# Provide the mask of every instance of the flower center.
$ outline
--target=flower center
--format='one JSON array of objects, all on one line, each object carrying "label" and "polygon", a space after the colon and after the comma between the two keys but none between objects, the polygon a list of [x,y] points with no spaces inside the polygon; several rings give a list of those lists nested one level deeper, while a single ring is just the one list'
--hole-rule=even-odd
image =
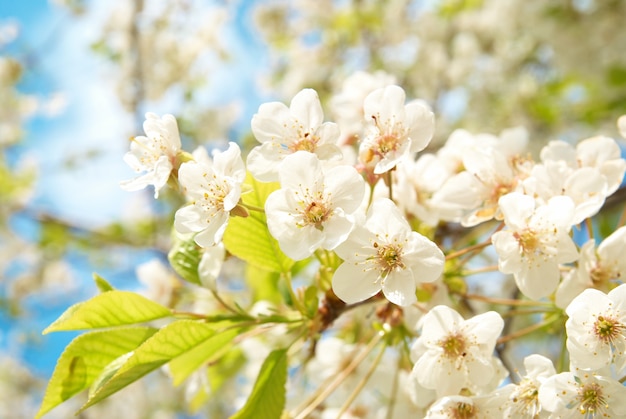
[{"label": "flower center", "polygon": [[610,344],[614,342],[614,340],[620,336],[624,330],[624,325],[617,320],[611,316],[607,316],[599,315],[594,324],[594,332],[598,339],[606,343]]},{"label": "flower center", "polygon": [[387,154],[398,150],[405,139],[403,133],[402,123],[394,123],[388,120],[383,125],[377,116],[371,116],[376,126],[378,134],[369,145],[363,155],[363,162],[367,164],[370,163],[376,159],[382,159]]},{"label": "flower center", "polygon": [[289,147],[290,151],[294,153],[297,151],[305,151],[309,152],[314,153],[317,148],[317,144],[321,138],[308,132],[306,132],[297,140],[292,143]]},{"label": "flower center", "polygon": [[615,277],[619,277],[619,272],[615,273],[613,270],[608,267],[604,266],[598,261],[593,268],[589,272],[590,277],[594,283],[599,285],[607,283],[611,279]]},{"label": "flower center", "polygon": [[584,415],[593,415],[596,413],[600,412],[608,407],[600,385],[596,383],[591,383],[583,386],[578,393],[578,399],[580,403],[579,412]]},{"label": "flower center", "polygon": [[380,244],[374,241],[373,246],[377,251],[377,256],[376,256],[378,264],[385,277],[392,271],[406,268],[402,260],[402,246],[400,243],[386,244]]},{"label": "flower center", "polygon": [[474,417],[477,412],[473,405],[468,403],[459,402],[456,406],[450,409],[449,413],[449,417],[456,419],[470,419]]},{"label": "flower center", "polygon": [[324,193],[321,191],[312,192],[309,188],[306,188],[302,191],[295,191],[295,195],[298,199],[298,203],[299,207],[295,209],[299,216],[300,221],[296,222],[299,227],[305,227],[311,225],[323,232],[323,223],[327,221],[333,212],[333,207],[329,204],[330,196],[324,197]]},{"label": "flower center", "polygon": [[531,255],[538,252],[541,242],[537,233],[532,229],[528,228],[520,232],[515,232],[513,235],[518,242],[522,249],[524,254]]},{"label": "flower center", "polygon": [[533,417],[539,412],[540,408],[538,401],[538,389],[536,384],[532,380],[524,379],[519,385],[517,391],[512,395],[511,400],[514,403],[518,404],[517,412],[530,414]]},{"label": "flower center", "polygon": [[398,140],[397,136],[393,133],[389,134],[384,134],[378,137],[377,141],[378,147],[378,152],[383,155],[389,152],[394,151],[398,148]]},{"label": "flower center", "polygon": [[323,202],[312,201],[307,207],[304,211],[304,216],[306,224],[310,225],[314,225],[318,230],[323,230],[323,223],[329,216],[331,211],[326,206]]},{"label": "flower center", "polygon": [[439,340],[439,345],[443,350],[444,356],[450,359],[457,359],[465,356],[466,354],[467,344],[465,336],[459,332],[449,335],[440,341]]}]

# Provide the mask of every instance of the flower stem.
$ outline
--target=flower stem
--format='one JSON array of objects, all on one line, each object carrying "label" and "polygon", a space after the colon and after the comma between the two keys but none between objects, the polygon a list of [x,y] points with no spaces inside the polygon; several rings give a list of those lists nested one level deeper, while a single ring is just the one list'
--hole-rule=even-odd
[{"label": "flower stem", "polygon": [[233,307],[223,300],[219,294],[215,290],[211,290],[211,292],[215,299],[227,310],[235,314],[242,315],[248,315],[246,312],[239,309]]},{"label": "flower stem", "polygon": [[468,299],[482,301],[493,304],[501,305],[516,306],[539,306],[550,307],[553,305],[551,303],[534,301],[496,298],[489,297],[477,294],[466,294],[462,296]]},{"label": "flower stem", "polygon": [[287,272],[282,274],[285,279],[287,283],[287,288],[294,305],[299,312],[306,316],[307,315],[307,311],[305,307],[299,299],[294,291],[292,283],[291,272]]},{"label": "flower stem", "polygon": [[383,345],[383,346],[374,360],[363,378],[359,382],[341,407],[337,417],[342,417],[359,394],[367,383],[380,363],[381,359],[385,352],[387,345]]},{"label": "flower stem", "polygon": [[461,273],[461,276],[465,277],[467,276],[488,272],[493,272],[498,270],[498,266],[496,265],[490,265],[492,266],[488,266],[471,270],[468,270]]},{"label": "flower stem", "polygon": [[346,379],[367,356],[382,339],[382,335],[377,334],[361,352],[342,370],[335,375],[330,377],[326,382],[319,386],[317,391],[301,405],[296,408],[297,413],[292,413],[291,416],[294,419],[305,419]]},{"label": "flower stem", "polygon": [[626,206],[624,206],[624,208],[620,216],[616,229],[626,224]]},{"label": "flower stem", "polygon": [[491,244],[491,239],[489,239],[485,241],[465,248],[455,252],[449,253],[451,254],[446,255],[445,259],[448,260],[456,258],[464,255],[468,253],[476,251],[486,247]]},{"label": "flower stem", "polygon": [[592,219],[590,217],[586,219],[585,218],[585,223],[587,230],[589,240],[593,239],[594,238],[594,234],[593,223]]},{"label": "flower stem", "polygon": [[556,321],[560,317],[557,315],[546,318],[544,321],[543,321],[518,330],[515,332],[505,336],[503,336],[496,341],[498,345],[520,337],[524,336],[540,329]]},{"label": "flower stem", "polygon": [[243,201],[240,201],[239,204],[240,205],[252,211],[256,211],[258,212],[265,213],[265,209],[260,207],[244,203]]}]

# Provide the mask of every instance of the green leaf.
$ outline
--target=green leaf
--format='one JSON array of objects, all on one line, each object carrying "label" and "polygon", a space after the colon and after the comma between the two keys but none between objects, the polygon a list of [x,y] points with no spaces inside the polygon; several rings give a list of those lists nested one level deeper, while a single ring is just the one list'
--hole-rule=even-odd
[{"label": "green leaf", "polygon": [[168,255],[168,259],[174,271],[180,275],[184,280],[197,285],[202,285],[198,273],[198,268],[201,258],[200,248],[195,242],[193,238],[186,240],[177,240]]},{"label": "green leaf", "polygon": [[157,329],[145,327],[132,327],[103,331],[89,332],[75,338],[66,348],[59,358],[52,376],[49,382],[39,411],[35,417],[38,418],[71,397],[88,388],[106,366],[121,355],[130,352],[155,333]]},{"label": "green leaf", "polygon": [[245,275],[247,288],[252,291],[252,297],[254,301],[268,301],[277,304],[282,303],[282,297],[278,287],[280,276],[280,274],[276,272],[271,272],[250,264],[246,264]]},{"label": "green leaf", "polygon": [[192,320],[179,320],[164,327],[147,340],[133,352],[131,356],[121,362],[117,362],[110,368],[105,369],[101,377],[96,381],[97,385],[91,388],[88,401],[81,407],[81,411],[111,395],[165,364],[173,359],[186,353],[201,345],[216,334],[216,326]]},{"label": "green leaf", "polygon": [[[277,241],[271,235],[267,227],[265,214],[258,211],[250,211],[250,215],[246,217],[231,217],[223,238],[224,245],[230,253],[258,268],[272,272],[289,272],[294,262],[282,252]],[[264,183],[258,182],[248,173],[246,182],[253,190],[242,195],[243,204],[263,209],[267,197],[279,187],[279,183]]]},{"label": "green leaf", "polygon": [[191,350],[180,356],[170,362],[170,372],[173,377],[173,385],[179,385],[203,364],[212,362],[218,359],[231,349],[233,339],[241,333],[241,328],[232,328],[210,337],[200,344]]},{"label": "green leaf", "polygon": [[105,279],[96,273],[94,273],[93,276],[94,281],[96,285],[100,292],[102,292],[102,293],[114,290],[113,286]]},{"label": "green leaf", "polygon": [[272,351],[264,362],[255,383],[251,394],[242,409],[233,415],[230,419],[279,419],[284,409],[286,397],[287,365],[287,349],[281,349]]},{"label": "green leaf", "polygon": [[225,382],[236,375],[239,370],[245,365],[246,361],[245,356],[240,348],[235,347],[227,353],[216,363],[209,367],[207,373],[210,387],[212,392],[216,392],[221,389]]},{"label": "green leaf", "polygon": [[114,290],[98,295],[87,301],[76,304],[67,309],[59,318],[44,330],[43,334],[58,331],[64,331],[90,329],[136,324],[170,316],[170,310],[134,292]]},{"label": "green leaf", "polygon": [[319,304],[318,292],[319,292],[318,288],[312,285],[307,287],[304,294],[304,304],[307,311],[308,318],[314,318],[317,313]]}]

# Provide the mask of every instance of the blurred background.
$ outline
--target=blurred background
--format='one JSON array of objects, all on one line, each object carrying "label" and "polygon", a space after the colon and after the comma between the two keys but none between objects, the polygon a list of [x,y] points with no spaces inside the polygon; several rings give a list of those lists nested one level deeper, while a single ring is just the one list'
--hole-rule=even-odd
[{"label": "blurred background", "polygon": [[[92,277],[95,271],[119,288],[137,290],[157,299],[160,295],[142,276],[140,267],[155,260],[167,263],[173,211],[180,203],[175,195],[166,193],[156,202],[150,190],[131,193],[120,190],[119,181],[135,176],[122,160],[132,136],[141,134],[145,112],[175,114],[187,151],[199,146],[222,147],[233,140],[245,147],[253,144],[249,122],[260,104],[273,99],[288,102],[301,88],[312,87],[318,91],[328,120],[341,117],[341,110],[330,101],[354,72],[366,71],[403,86],[409,97],[425,99],[437,115],[437,130],[431,148],[441,145],[454,129],[497,134],[509,127],[525,126],[535,150],[554,138],[574,143],[598,133],[619,139],[615,120],[626,111],[626,1],[560,0],[549,2],[521,0],[265,0],[40,0],[22,1],[0,0],[0,418],[31,418],[35,414],[58,355],[75,335],[63,333],[42,336],[41,331],[70,305],[97,293]],[[113,417],[117,412],[125,418],[175,418],[207,415],[202,405],[190,413],[185,407],[186,387],[172,391],[165,373],[158,373],[79,415],[83,418]],[[54,410],[45,417],[69,418],[79,406],[80,399]]]}]

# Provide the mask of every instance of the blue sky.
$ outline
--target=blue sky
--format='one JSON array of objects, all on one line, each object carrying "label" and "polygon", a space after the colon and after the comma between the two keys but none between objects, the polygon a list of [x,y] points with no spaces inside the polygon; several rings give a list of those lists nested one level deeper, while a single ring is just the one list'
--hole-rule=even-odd
[{"label": "blue sky", "polygon": [[[119,189],[119,181],[135,176],[121,159],[128,148],[127,138],[134,133],[134,117],[121,109],[114,93],[114,77],[110,77],[112,67],[90,51],[90,44],[99,38],[101,24],[118,1],[91,0],[86,14],[78,18],[44,0],[14,1],[0,0],[0,22],[18,21],[21,35],[9,48],[9,52],[18,56],[28,67],[19,87],[23,92],[46,98],[59,91],[66,97],[67,105],[63,113],[53,118],[38,116],[28,122],[26,139],[10,153],[15,159],[28,157],[37,161],[40,175],[35,195],[30,205],[32,209],[53,214],[83,226],[98,226],[120,217],[138,196]],[[17,319],[9,318],[0,311],[0,350],[21,358],[44,378],[51,374],[56,360],[74,334],[56,334],[41,336],[40,332],[69,305],[86,298],[95,292],[91,279],[92,272],[97,271],[104,276],[128,285],[135,266],[151,257],[150,253],[125,254],[121,252],[110,256],[128,269],[114,271],[92,266],[84,255],[72,254],[69,261],[80,288],[68,300],[46,294],[31,297],[25,300],[27,316]],[[212,75],[212,91],[206,102],[213,105],[241,100],[242,110],[235,136],[248,130],[250,118],[264,99],[258,92],[255,79],[267,64],[265,53],[253,31],[250,13],[255,2],[250,1],[228,2],[230,21],[224,40],[233,58],[229,64]],[[37,235],[36,226],[24,219],[17,218],[13,222],[24,236]],[[165,101],[145,110],[163,113],[177,113],[177,104]],[[81,155],[93,149],[100,150],[96,159],[80,159]],[[66,169],[65,162],[74,156],[79,163],[71,170]]]}]

